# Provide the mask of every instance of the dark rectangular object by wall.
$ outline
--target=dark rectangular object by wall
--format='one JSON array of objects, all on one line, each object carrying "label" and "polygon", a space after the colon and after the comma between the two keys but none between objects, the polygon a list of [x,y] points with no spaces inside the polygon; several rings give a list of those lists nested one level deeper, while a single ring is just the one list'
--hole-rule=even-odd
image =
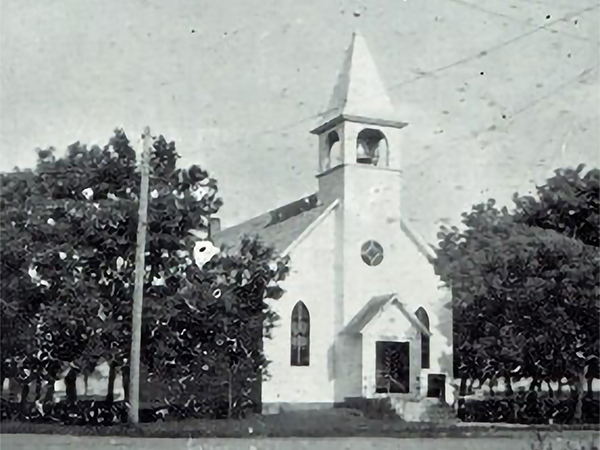
[{"label": "dark rectangular object by wall", "polygon": [[427,397],[438,398],[445,399],[445,381],[446,379],[445,375],[439,374],[428,374],[427,391]]}]

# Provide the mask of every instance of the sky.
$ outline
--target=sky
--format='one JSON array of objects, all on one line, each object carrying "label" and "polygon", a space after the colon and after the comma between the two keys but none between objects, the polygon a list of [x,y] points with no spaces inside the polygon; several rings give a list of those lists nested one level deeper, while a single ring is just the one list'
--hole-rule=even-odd
[{"label": "sky", "polygon": [[402,215],[431,244],[441,224],[459,224],[461,212],[490,197],[508,206],[513,193],[534,191],[556,168],[583,164],[600,167],[599,0],[263,0],[52,0],[2,0],[0,12],[0,171],[34,166],[37,147],[55,146],[60,154],[72,142],[105,145],[115,127],[122,127],[135,142],[145,126],[177,143],[181,167],[199,164],[217,178],[225,205],[219,213],[224,226],[232,225],[317,191],[317,138],[309,133],[328,103],[354,29],[362,32],[401,121],[408,122],[401,142],[389,144],[403,155]]}]

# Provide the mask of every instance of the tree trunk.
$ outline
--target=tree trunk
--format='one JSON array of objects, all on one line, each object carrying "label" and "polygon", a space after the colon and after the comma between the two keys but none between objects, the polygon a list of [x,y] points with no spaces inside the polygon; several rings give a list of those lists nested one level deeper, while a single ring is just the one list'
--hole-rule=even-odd
[{"label": "tree trunk", "polygon": [[14,401],[15,401],[17,397],[18,399],[19,391],[21,387],[20,383],[14,378],[9,378],[8,394],[9,400]]},{"label": "tree trunk", "polygon": [[55,385],[55,381],[50,381],[48,384],[44,398],[43,402],[44,404],[53,403],[54,401]]},{"label": "tree trunk", "polygon": [[558,380],[558,389],[557,387],[558,397],[561,398],[562,398],[563,390],[563,385],[562,378]]},{"label": "tree trunk", "polygon": [[582,419],[582,411],[584,391],[583,387],[585,382],[585,377],[582,373],[577,380],[575,385],[576,389],[577,400],[575,409],[574,418],[574,423],[581,423]]},{"label": "tree trunk", "polygon": [[463,377],[461,380],[459,390],[459,397],[463,397],[467,395],[467,379]]},{"label": "tree trunk", "polygon": [[548,393],[550,398],[553,398],[554,396],[554,392],[551,385],[551,381],[549,380],[545,380],[546,384],[548,387]]},{"label": "tree trunk", "polygon": [[42,382],[43,380],[38,378],[36,381],[35,395],[35,399],[34,399],[36,403],[40,400],[42,391]]},{"label": "tree trunk", "polygon": [[[472,387],[473,389],[482,389],[483,387],[483,386],[487,380],[486,376],[478,379],[477,380],[473,380]],[[475,387],[475,381],[478,383],[476,388]]]},{"label": "tree trunk", "polygon": [[467,395],[472,395],[474,390],[474,385],[476,381],[477,380],[473,378],[469,380],[469,383],[467,389]]},{"label": "tree trunk", "polygon": [[257,379],[255,385],[253,398],[254,404],[254,414],[262,414],[262,379],[264,368],[262,367],[258,369]]},{"label": "tree trunk", "polygon": [[588,377],[587,380],[587,395],[591,398],[593,395],[593,384],[594,378],[592,377]]},{"label": "tree trunk", "polygon": [[514,394],[514,392],[512,386],[511,378],[507,376],[505,378],[504,376],[505,386],[505,396],[513,396]]},{"label": "tree trunk", "polygon": [[76,382],[78,374],[76,370],[70,369],[65,378],[66,392],[67,402],[75,402],[77,399],[77,391]]},{"label": "tree trunk", "polygon": [[489,388],[490,394],[493,398],[495,396],[495,392],[494,389],[497,385],[497,380],[495,376],[493,376],[492,378],[491,376],[489,383]]},{"label": "tree trunk", "polygon": [[5,380],[4,372],[3,371],[0,375],[0,398],[3,394],[3,388]]},{"label": "tree trunk", "polygon": [[540,388],[539,387],[541,383],[538,379],[534,378],[533,379],[529,388],[530,391],[535,391]]},{"label": "tree trunk", "polygon": [[232,397],[233,397],[232,392],[233,389],[232,384],[233,374],[231,369],[230,368],[228,375],[229,375],[228,384],[228,418],[231,418],[232,412],[232,402],[233,404]]},{"label": "tree trunk", "polygon": [[[124,396],[124,400],[127,404],[130,400],[130,365],[126,365],[121,368],[122,381]],[[139,398],[137,400],[139,403]]]},{"label": "tree trunk", "polygon": [[24,382],[21,387],[21,403],[22,405],[25,404],[29,395],[30,389],[29,383],[28,382]]},{"label": "tree trunk", "polygon": [[112,361],[109,368],[108,383],[106,401],[108,404],[112,404],[114,400],[114,385],[116,377],[116,363]]},{"label": "tree trunk", "polygon": [[519,409],[519,403],[515,395],[514,390],[512,386],[512,380],[509,375],[504,377],[505,387],[505,398],[509,397],[508,401],[511,408],[511,413],[509,421],[512,423],[518,423]]},{"label": "tree trunk", "polygon": [[84,396],[87,396],[88,394],[88,375],[86,372],[84,375]]}]

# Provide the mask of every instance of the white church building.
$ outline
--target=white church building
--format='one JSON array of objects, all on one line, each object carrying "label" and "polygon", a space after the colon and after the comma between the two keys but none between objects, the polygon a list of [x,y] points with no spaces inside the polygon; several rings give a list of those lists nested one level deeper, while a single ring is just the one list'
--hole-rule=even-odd
[{"label": "white church building", "polygon": [[398,410],[407,405],[452,398],[452,316],[449,293],[443,289],[431,263],[433,252],[408,226],[402,215],[401,164],[404,128],[411,125],[396,118],[393,106],[362,35],[354,34],[329,107],[316,128],[312,130],[319,164],[318,191],[314,194],[212,235],[215,245],[233,246],[245,235],[258,235],[263,242],[290,256],[290,274],[282,284],[286,292],[281,299],[271,302],[271,307],[280,317],[270,339],[264,341],[264,351],[269,361],[268,378],[262,385],[263,411],[268,413],[289,409],[331,407],[348,399],[389,397]]}]

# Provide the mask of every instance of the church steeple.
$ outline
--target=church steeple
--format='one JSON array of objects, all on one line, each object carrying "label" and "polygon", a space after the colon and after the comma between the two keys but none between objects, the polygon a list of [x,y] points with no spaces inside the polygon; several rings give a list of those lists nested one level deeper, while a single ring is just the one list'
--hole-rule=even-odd
[{"label": "church steeple", "polygon": [[320,123],[311,133],[318,135],[320,140],[319,153],[319,173],[322,174],[336,167],[351,164],[361,164],[398,169],[400,161],[398,152],[397,131],[408,124],[395,119],[394,108],[364,39],[360,33],[354,32],[328,108],[320,117]]},{"label": "church steeple", "polygon": [[362,117],[374,119],[393,119],[394,109],[363,36],[356,31],[352,37],[352,41],[348,50],[328,107],[324,117],[326,121],[342,115]]}]

